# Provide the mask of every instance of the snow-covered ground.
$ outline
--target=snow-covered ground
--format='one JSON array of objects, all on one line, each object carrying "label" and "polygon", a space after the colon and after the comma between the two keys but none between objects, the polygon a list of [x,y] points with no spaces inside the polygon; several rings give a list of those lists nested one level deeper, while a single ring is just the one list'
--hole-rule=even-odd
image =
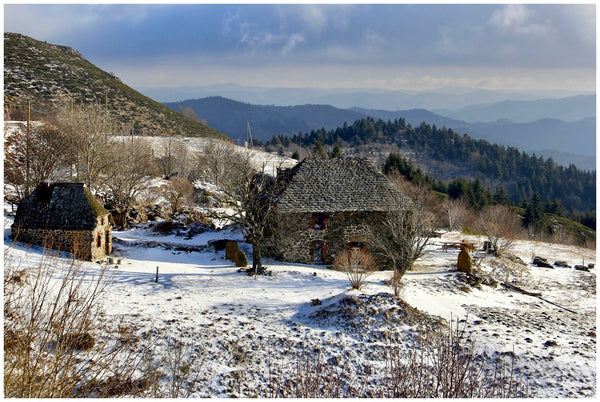
[{"label": "snow-covered ground", "polygon": [[[319,350],[326,361],[349,365],[358,371],[372,366],[374,372],[383,367],[386,346],[408,343],[419,326],[425,325],[398,317],[398,302],[387,284],[392,272],[378,272],[369,277],[362,291],[351,290],[345,275],[322,266],[290,264],[269,260],[264,261],[271,274],[256,279],[238,271],[234,264],[224,258],[224,251],[214,251],[207,243],[217,239],[241,240],[240,234],[229,230],[204,232],[188,240],[174,235],[162,237],[142,226],[129,230],[116,232],[110,285],[105,296],[104,320],[119,321],[142,334],[154,334],[157,361],[169,359],[176,340],[181,343],[184,353],[180,359],[189,369],[191,382],[183,395],[194,396],[265,396],[269,365],[294,366],[299,352]],[[402,280],[400,299],[421,311],[448,320],[459,321],[471,334],[480,351],[491,357],[516,355],[515,374],[527,381],[538,397],[596,397],[596,273],[566,268],[541,268],[530,265],[533,254],[545,257],[550,261],[563,260],[570,265],[595,263],[595,251],[575,247],[523,241],[516,242],[509,252],[526,262],[504,265],[489,257],[481,261],[479,271],[490,273],[501,282],[512,282],[528,290],[541,292],[541,298],[524,294],[500,285],[472,287],[461,281],[455,269],[458,250],[442,251],[443,242],[469,239],[481,246],[484,239],[452,232],[431,240],[426,254]],[[12,258],[33,261],[40,252],[38,248],[26,249],[18,245],[11,250]],[[349,304],[369,313],[349,318],[341,313],[341,307]],[[5,249],[12,244],[8,236],[13,218],[5,216]],[[100,270],[102,264],[84,263],[89,270]],[[197,246],[197,251],[189,251],[190,246]],[[158,266],[159,280],[154,282]],[[241,243],[249,254],[250,249]]]},{"label": "snow-covered ground", "polygon": [[[247,152],[256,169],[263,170],[269,174],[276,175],[277,168],[289,168],[295,166],[298,161],[290,158],[259,150],[247,148],[235,145],[235,149],[240,152]],[[205,152],[208,147],[212,144],[218,144],[223,142],[221,140],[208,138],[194,137],[174,137],[172,138],[160,136],[144,136],[143,139],[149,142],[155,154],[160,155],[164,152],[166,145],[170,140],[176,143],[183,144],[191,152]],[[114,139],[125,138],[127,137],[115,136]]]}]

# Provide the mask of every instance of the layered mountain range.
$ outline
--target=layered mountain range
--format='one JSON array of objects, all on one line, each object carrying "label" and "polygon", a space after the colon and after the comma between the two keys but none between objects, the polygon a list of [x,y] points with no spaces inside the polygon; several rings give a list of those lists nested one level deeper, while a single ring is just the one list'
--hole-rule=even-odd
[{"label": "layered mountain range", "polygon": [[[84,58],[77,50],[63,46],[48,44],[20,34],[4,33],[4,77],[5,119],[29,101],[39,114],[49,114],[68,104],[96,103],[105,105],[117,119],[133,127],[136,132],[146,135],[171,135],[217,137],[243,141],[251,133],[254,138],[265,141],[276,135],[292,135],[320,129],[334,129],[366,117],[386,120],[403,119],[415,126],[424,122],[441,127],[452,128],[455,132],[502,145],[512,146],[531,153],[552,158],[558,163],[566,165],[573,164],[584,169],[595,169],[596,132],[595,111],[595,94],[533,99],[532,95],[506,94],[516,100],[500,100],[502,94],[490,91],[462,91],[458,89],[421,93],[397,91],[320,90],[277,88],[266,89],[236,86],[213,86],[209,90],[221,90],[223,94],[238,95],[243,98],[278,100],[301,100],[329,101],[339,107],[318,103],[284,106],[242,102],[220,96],[212,96],[162,104],[124,84],[115,74],[103,71]],[[393,109],[393,105],[405,105],[407,109]],[[183,110],[192,110],[191,118],[189,113],[177,113]],[[365,105],[377,105],[386,107],[365,107]],[[455,109],[448,109],[449,104],[455,104]]]}]

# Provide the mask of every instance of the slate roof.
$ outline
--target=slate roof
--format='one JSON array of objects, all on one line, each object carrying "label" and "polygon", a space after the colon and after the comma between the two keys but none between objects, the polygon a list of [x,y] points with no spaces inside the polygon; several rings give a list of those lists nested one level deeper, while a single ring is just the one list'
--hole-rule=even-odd
[{"label": "slate roof", "polygon": [[278,176],[282,189],[277,200],[277,209],[281,212],[313,212],[322,213],[376,211],[381,212],[406,208],[410,203],[407,197],[395,188],[388,179],[365,158],[333,158],[331,159],[306,159],[291,169],[284,169]]},{"label": "slate roof", "polygon": [[22,200],[19,204],[13,225],[29,229],[93,230],[96,226],[98,217],[110,214],[109,213],[83,183],[62,183],[43,183],[37,186],[31,195]]}]

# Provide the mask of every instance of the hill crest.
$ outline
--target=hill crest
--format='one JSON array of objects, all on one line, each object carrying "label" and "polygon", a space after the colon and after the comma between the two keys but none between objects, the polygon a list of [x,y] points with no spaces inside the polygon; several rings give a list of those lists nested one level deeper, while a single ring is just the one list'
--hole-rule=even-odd
[{"label": "hill crest", "polygon": [[72,102],[106,104],[112,115],[120,122],[132,126],[136,132],[149,135],[177,135],[228,138],[216,130],[184,116],[145,96],[125,84],[113,74],[103,71],[87,60],[76,50],[70,47],[46,43],[18,33],[4,33],[4,92],[7,106],[21,103],[30,102],[45,114],[50,114]]}]

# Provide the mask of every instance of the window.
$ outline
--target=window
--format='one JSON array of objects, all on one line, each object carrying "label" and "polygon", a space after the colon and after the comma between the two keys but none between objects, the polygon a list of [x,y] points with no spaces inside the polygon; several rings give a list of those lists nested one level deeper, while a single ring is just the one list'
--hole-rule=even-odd
[{"label": "window", "polygon": [[325,215],[319,214],[313,214],[311,220],[311,228],[315,230],[326,230],[327,228],[328,219]]},{"label": "window", "polygon": [[102,235],[103,234],[99,233],[98,232],[96,241],[97,243],[97,248],[101,248],[102,246]]},{"label": "window", "polygon": [[363,242],[359,241],[352,241],[348,243],[348,245],[350,250],[363,250],[364,244]]}]

